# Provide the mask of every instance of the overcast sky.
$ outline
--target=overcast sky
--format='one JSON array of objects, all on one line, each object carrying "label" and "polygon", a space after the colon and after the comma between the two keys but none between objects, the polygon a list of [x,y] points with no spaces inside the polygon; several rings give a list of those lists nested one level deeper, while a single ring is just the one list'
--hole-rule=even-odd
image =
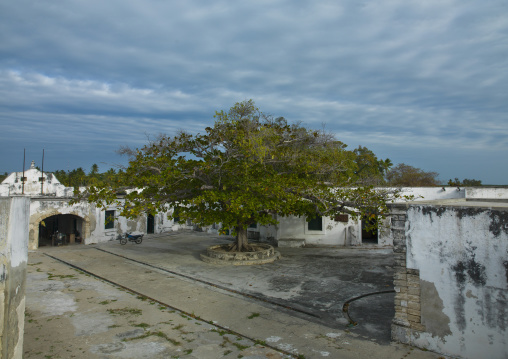
[{"label": "overcast sky", "polygon": [[93,163],[99,164],[101,171],[126,160],[114,152],[121,145],[142,146],[150,135],[161,133],[173,134],[180,129],[197,132],[212,124],[215,111],[229,108],[241,100],[252,99],[262,111],[316,128],[325,126],[352,149],[360,145],[368,147],[380,157],[439,173],[444,182],[455,177],[480,179],[485,184],[508,184],[508,2],[504,0],[460,0],[306,1],[258,0],[254,1],[198,0],[174,1],[152,0],[18,0],[0,2],[0,172],[22,171],[24,147],[27,151],[27,166],[32,159],[40,166],[43,147],[46,154],[44,170],[71,169],[81,166],[88,172]]}]

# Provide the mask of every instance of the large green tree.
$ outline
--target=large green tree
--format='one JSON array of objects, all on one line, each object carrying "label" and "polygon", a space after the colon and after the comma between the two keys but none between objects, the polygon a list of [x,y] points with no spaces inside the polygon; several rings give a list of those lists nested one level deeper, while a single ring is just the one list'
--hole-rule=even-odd
[{"label": "large green tree", "polygon": [[401,163],[391,169],[386,175],[388,184],[394,186],[399,186],[416,187],[420,186],[424,187],[433,186],[438,186],[439,182],[438,178],[439,174],[436,172],[430,172],[402,163]]},{"label": "large green tree", "polygon": [[[174,207],[173,217],[189,219],[202,226],[220,222],[226,228],[232,228],[236,233],[236,241],[230,248],[234,251],[247,251],[251,249],[247,241],[247,228],[254,223],[264,225],[277,223],[276,216],[303,215],[309,219],[318,216],[331,216],[341,213],[349,213],[354,216],[376,213],[386,213],[386,202],[394,193],[367,187],[358,187],[353,181],[357,169],[354,152],[346,150],[346,145],[323,131],[310,130],[299,124],[290,124],[282,117],[276,118],[261,113],[251,100],[238,103],[228,111],[216,112],[214,126],[206,128],[204,133],[192,134],[183,131],[175,136],[161,135],[140,149],[123,148],[121,152],[130,156],[129,165],[112,185],[91,186],[87,194],[90,201],[105,206],[116,202],[122,209],[121,215],[135,217],[144,213],[162,212]],[[125,191],[124,202],[118,201],[117,194]]]},{"label": "large green tree", "polygon": [[380,160],[369,148],[361,146],[361,145],[352,152],[355,154],[355,162],[357,166],[355,173],[359,182],[366,185],[373,185],[377,186],[386,184],[384,178],[387,172],[393,164],[390,159]]}]

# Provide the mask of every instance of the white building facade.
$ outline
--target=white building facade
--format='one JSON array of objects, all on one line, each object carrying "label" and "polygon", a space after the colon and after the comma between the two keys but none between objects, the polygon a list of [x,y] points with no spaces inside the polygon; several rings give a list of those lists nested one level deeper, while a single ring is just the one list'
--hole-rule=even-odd
[{"label": "white building facade", "polygon": [[135,234],[147,233],[154,234],[175,230],[193,228],[185,223],[176,223],[168,218],[166,213],[162,213],[152,216],[148,214],[133,220],[119,216],[119,208],[111,207],[104,210],[84,201],[73,204],[69,204],[74,195],[74,189],[70,187],[64,187],[52,173],[42,173],[33,162],[30,168],[24,172],[12,172],[0,185],[0,197],[8,197],[25,196],[30,198],[29,240],[28,245],[29,249],[36,249],[40,246],[45,246],[76,243],[86,244],[99,243],[115,239],[118,235],[127,232]]},{"label": "white building facade", "polygon": [[[145,233],[154,234],[185,229],[189,230],[198,228],[189,221],[182,223],[168,218],[168,214],[172,214],[172,208],[165,213],[142,216],[134,220],[119,216],[120,210],[114,206],[104,210],[84,201],[73,204],[69,204],[74,195],[74,189],[61,184],[53,174],[40,172],[32,161],[31,168],[23,172],[12,172],[0,185],[0,197],[23,196],[30,196],[30,220],[29,249],[35,249],[40,246],[61,244],[59,242],[89,244],[109,241],[126,232],[137,234]],[[382,247],[393,246],[393,238],[390,217],[386,218],[382,227],[377,232],[368,232],[362,229],[364,226],[361,220],[355,220],[345,214],[333,218],[327,217],[319,217],[308,222],[305,217],[277,217],[279,224],[267,226],[254,225],[248,229],[249,238],[271,243],[277,246],[300,247],[306,245],[357,246],[366,245]],[[484,187],[468,188],[445,187],[402,188],[402,195],[413,195],[416,200],[436,200],[480,199],[508,200],[508,189]],[[219,224],[201,229],[213,233],[218,233]],[[59,240],[55,242],[55,234],[59,234]]]},{"label": "white building facade", "polygon": [[[372,232],[365,231],[362,220],[354,220],[349,216],[344,214],[334,218],[326,217],[319,217],[308,222],[305,217],[278,217],[279,225],[263,227],[256,229],[248,229],[252,231],[258,230],[261,240],[276,243],[280,246],[297,247],[307,245],[359,246],[366,245],[383,247],[388,246],[393,246],[393,238],[390,229],[391,220],[390,215],[385,219],[383,225],[378,231]],[[486,196],[490,196],[494,191],[499,198],[507,197],[508,189],[494,189],[446,187],[414,187],[412,188],[402,188],[401,195],[413,195],[416,200],[440,200],[465,199],[471,190],[475,196],[483,195],[484,191]]]}]

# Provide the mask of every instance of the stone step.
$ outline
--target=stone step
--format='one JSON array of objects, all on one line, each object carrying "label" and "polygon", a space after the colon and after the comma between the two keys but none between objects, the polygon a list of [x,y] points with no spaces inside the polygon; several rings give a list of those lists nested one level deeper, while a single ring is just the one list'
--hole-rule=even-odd
[{"label": "stone step", "polygon": [[305,239],[291,238],[283,238],[278,240],[278,247],[284,247],[297,248],[304,247],[305,245]]}]

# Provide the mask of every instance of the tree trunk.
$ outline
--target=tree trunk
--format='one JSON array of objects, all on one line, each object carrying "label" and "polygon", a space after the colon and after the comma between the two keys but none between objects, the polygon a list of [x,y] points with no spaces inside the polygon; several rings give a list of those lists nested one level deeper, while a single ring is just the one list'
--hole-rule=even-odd
[{"label": "tree trunk", "polygon": [[230,251],[242,252],[246,252],[251,251],[254,249],[248,243],[247,231],[247,227],[245,227],[242,225],[238,225],[236,228],[236,242],[230,247]]},{"label": "tree trunk", "polygon": [[236,229],[237,234],[236,239],[237,250],[241,252],[243,251],[247,251],[248,249],[247,227],[239,226],[237,226]]}]

